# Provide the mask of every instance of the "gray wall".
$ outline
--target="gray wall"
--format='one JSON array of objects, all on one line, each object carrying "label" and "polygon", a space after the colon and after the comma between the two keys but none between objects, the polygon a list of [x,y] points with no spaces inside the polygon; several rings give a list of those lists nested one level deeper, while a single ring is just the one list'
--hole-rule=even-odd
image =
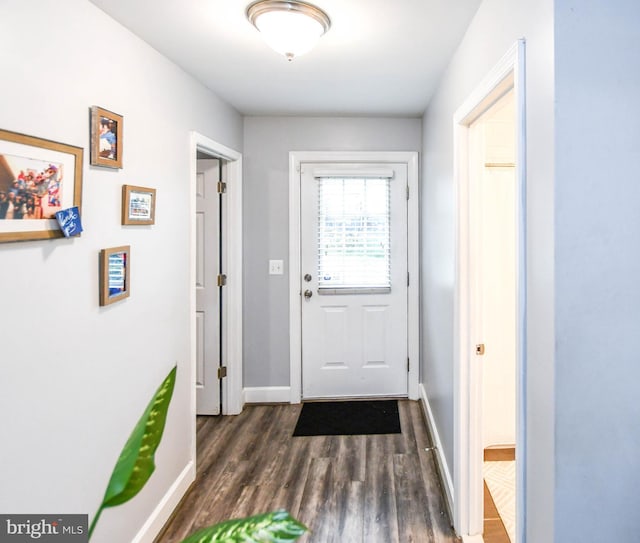
[{"label": "gray wall", "polygon": [[638,39],[640,4],[633,0],[611,2],[556,0],[556,152],[555,207],[556,405],[556,489],[555,542],[638,541],[638,490],[640,486],[640,357],[637,345],[640,334],[640,181],[640,156],[638,136],[640,129],[640,43]]},{"label": "gray wall", "polygon": [[[421,146],[421,120],[409,118],[305,118],[283,117],[246,117],[244,124],[244,330],[244,387],[289,386],[289,374],[288,205],[288,151],[419,151]],[[281,259],[285,261],[285,273],[281,276],[268,276],[268,259]]]},{"label": "gray wall", "polygon": [[529,364],[526,384],[528,401],[527,492],[527,541],[534,543],[547,543],[553,541],[554,457],[554,288],[553,277],[554,243],[553,230],[554,184],[553,160],[554,154],[554,71],[553,0],[485,0],[480,7],[423,118],[422,265],[422,379],[430,401],[449,467],[453,470],[454,422],[453,387],[453,319],[455,200],[453,180],[453,114],[517,39],[523,37],[527,40],[526,67],[527,119],[527,259],[527,322]]},{"label": "gray wall", "polygon": [[[189,376],[189,130],[196,130],[232,148],[242,151],[242,116],[86,0],[3,0],[0,4],[0,72],[2,76],[0,128],[84,147],[82,220],[85,230],[79,239],[0,243],[1,327],[0,427],[2,431],[0,474],[0,512],[9,513],[96,513],[120,450],[157,387],[176,363],[178,376],[164,437],[156,456],[157,469],[142,492],[127,504],[104,511],[91,542],[130,542],[190,460],[191,397]],[[89,106],[99,105],[124,115],[123,170],[89,166]],[[98,307],[98,253],[102,248],[131,244],[131,297],[108,307]],[[120,225],[121,186],[126,183],[157,188],[156,225],[148,227],[124,227]]]}]

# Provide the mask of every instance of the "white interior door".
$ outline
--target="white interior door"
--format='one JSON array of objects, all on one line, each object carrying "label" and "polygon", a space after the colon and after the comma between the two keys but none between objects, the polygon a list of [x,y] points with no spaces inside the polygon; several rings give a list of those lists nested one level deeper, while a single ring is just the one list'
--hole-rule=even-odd
[{"label": "white interior door", "polygon": [[220,196],[216,187],[220,179],[220,161],[216,159],[199,159],[197,163],[196,204],[196,383],[197,415],[216,415],[220,413],[220,381],[217,376],[220,365],[220,341],[221,335],[220,306],[220,289],[217,280],[220,269]]},{"label": "white interior door", "polygon": [[407,164],[358,165],[305,163],[301,168],[301,264],[302,328],[302,395],[305,399],[324,398],[386,396],[406,396],[408,388],[407,327]]}]

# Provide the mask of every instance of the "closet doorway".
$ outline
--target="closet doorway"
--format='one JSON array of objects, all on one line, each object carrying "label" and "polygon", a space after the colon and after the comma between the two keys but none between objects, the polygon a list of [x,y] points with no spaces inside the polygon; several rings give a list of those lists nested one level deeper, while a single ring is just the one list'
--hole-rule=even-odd
[{"label": "closet doorway", "polygon": [[190,233],[191,303],[191,350],[193,394],[193,455],[195,459],[195,414],[236,414],[242,411],[242,177],[242,154],[195,132],[191,132],[191,224]]},{"label": "closet doorway", "polygon": [[[457,111],[454,117],[457,200],[457,242],[456,309],[454,331],[455,366],[454,383],[455,406],[454,465],[454,525],[464,541],[492,543],[524,543],[524,517],[526,434],[525,419],[525,313],[525,156],[524,41],[518,41]],[[485,526],[485,516],[491,517]]]}]

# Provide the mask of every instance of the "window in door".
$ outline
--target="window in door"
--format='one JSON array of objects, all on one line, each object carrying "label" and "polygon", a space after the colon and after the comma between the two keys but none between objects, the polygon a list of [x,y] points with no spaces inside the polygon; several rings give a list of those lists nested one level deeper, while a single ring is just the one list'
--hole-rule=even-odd
[{"label": "window in door", "polygon": [[391,235],[390,194],[390,178],[322,177],[318,179],[318,266],[317,273],[319,294],[345,294],[360,290],[382,292],[389,291],[391,287],[390,247]]}]

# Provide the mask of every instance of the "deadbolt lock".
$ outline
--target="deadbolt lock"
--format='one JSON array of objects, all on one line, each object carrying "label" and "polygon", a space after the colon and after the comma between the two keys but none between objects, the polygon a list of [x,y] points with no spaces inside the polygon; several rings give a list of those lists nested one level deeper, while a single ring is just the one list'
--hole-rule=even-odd
[{"label": "deadbolt lock", "polygon": [[304,279],[306,282],[310,282],[312,280],[312,276],[308,273],[304,275]]}]

